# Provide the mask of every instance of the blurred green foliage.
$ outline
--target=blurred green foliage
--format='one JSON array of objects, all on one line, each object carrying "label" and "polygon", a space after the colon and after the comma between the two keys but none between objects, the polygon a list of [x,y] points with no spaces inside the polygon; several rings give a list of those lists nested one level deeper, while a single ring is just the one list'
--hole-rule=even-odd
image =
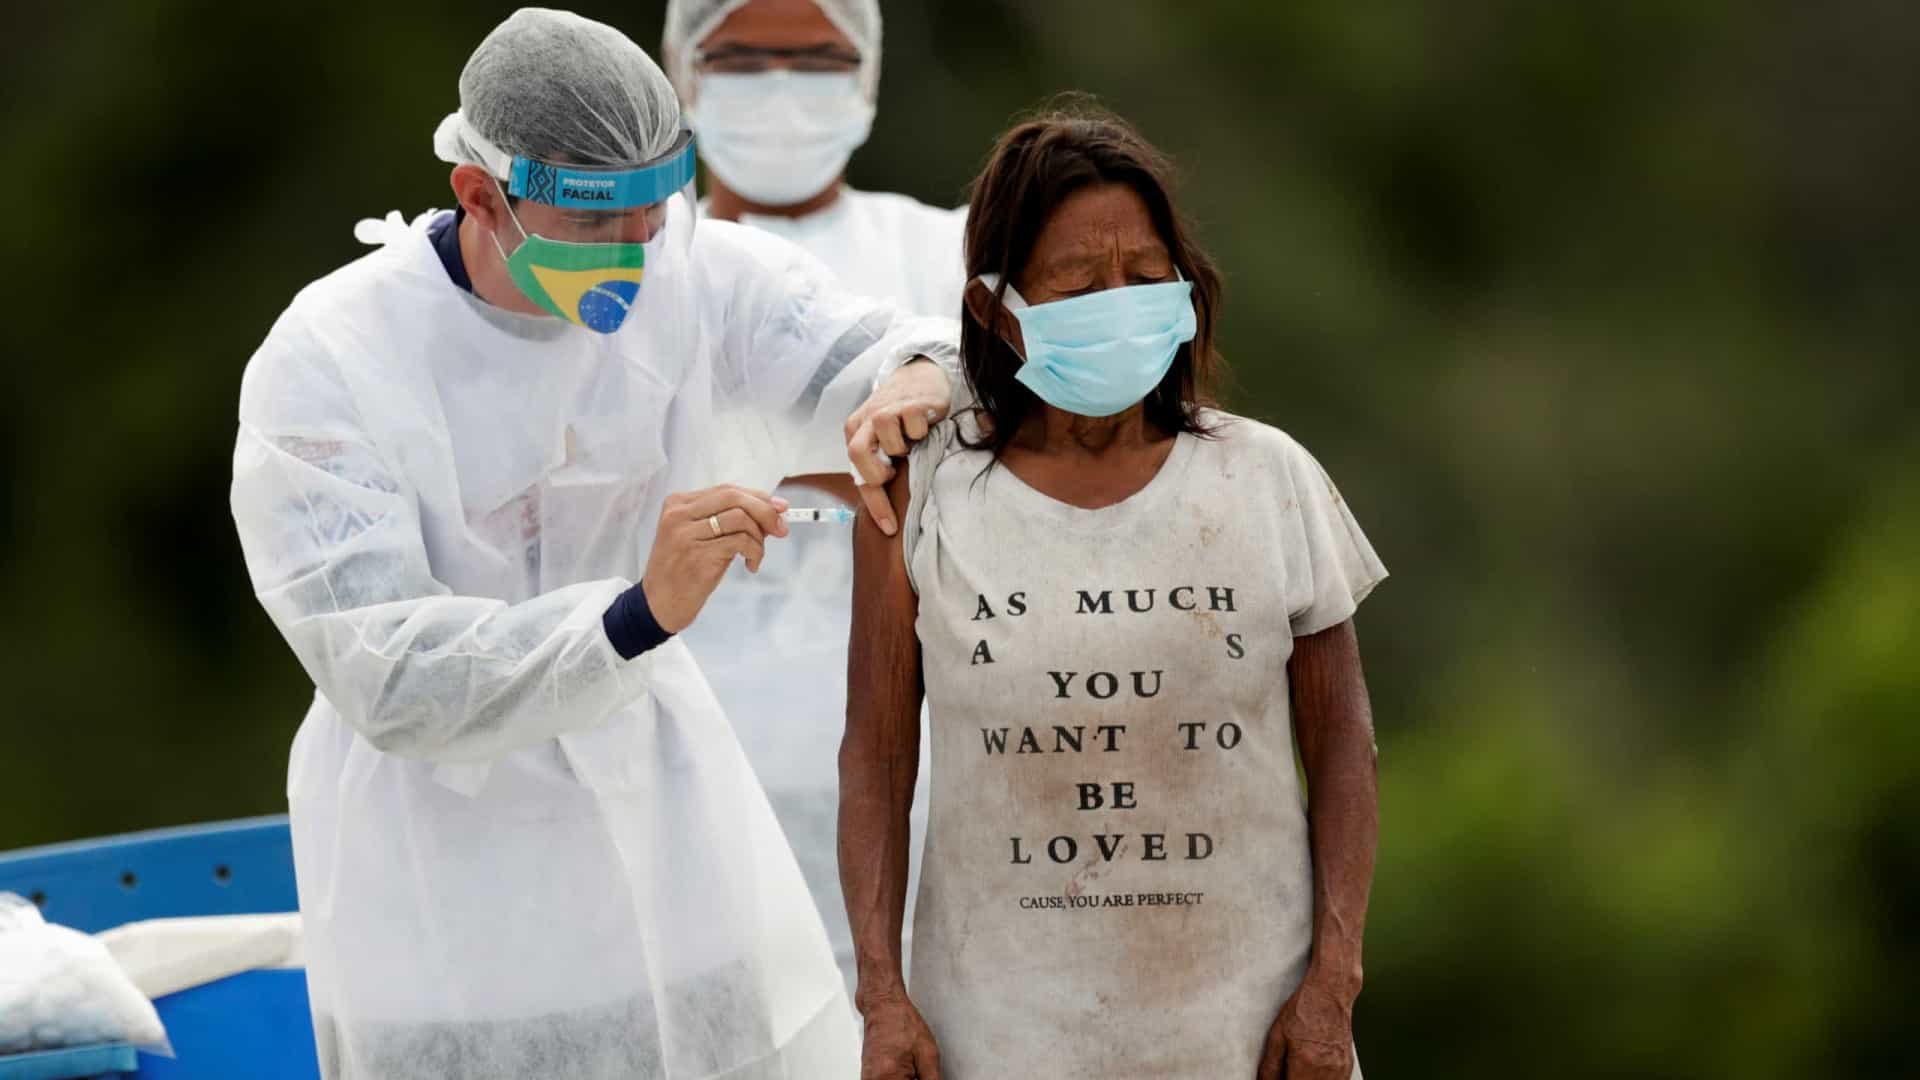
[{"label": "blurred green foliage", "polygon": [[[1248,0],[887,0],[886,71],[876,135],[853,164],[854,183],[956,204],[996,133],[1052,92],[1085,88],[1133,120],[1183,166],[1182,204],[1228,275],[1224,348],[1237,373],[1228,402],[1299,435],[1337,477],[1396,576],[1360,616],[1381,735],[1384,831],[1358,1028],[1372,1076],[1765,1077],[1920,1075],[1905,1024],[1920,962],[1920,131],[1920,10],[1897,0],[1253,3]],[[450,202],[429,142],[468,51],[511,5],[454,3],[288,5],[100,0],[14,11],[0,47],[0,272],[13,299],[0,400],[0,718],[0,847],[281,809],[285,751],[311,688],[251,597],[225,505],[237,379],[249,352],[300,285],[356,255],[354,219]],[[660,3],[583,5],[654,48]]]}]

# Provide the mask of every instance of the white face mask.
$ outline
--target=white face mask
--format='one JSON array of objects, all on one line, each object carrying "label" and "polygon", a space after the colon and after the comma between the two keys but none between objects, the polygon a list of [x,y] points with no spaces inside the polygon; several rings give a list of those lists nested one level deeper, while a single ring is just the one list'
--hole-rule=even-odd
[{"label": "white face mask", "polygon": [[701,77],[695,101],[688,114],[701,158],[726,186],[747,199],[768,206],[791,206],[820,194],[841,174],[854,150],[867,141],[875,110],[861,89],[856,73],[809,73],[775,70],[756,74],[712,74]]}]

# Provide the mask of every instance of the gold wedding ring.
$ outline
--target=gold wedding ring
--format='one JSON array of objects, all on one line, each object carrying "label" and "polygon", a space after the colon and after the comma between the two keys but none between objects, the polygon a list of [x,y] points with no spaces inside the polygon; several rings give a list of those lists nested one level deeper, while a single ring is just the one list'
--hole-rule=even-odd
[{"label": "gold wedding ring", "polygon": [[707,522],[712,530],[713,536],[717,538],[724,535],[716,514],[708,517]]}]

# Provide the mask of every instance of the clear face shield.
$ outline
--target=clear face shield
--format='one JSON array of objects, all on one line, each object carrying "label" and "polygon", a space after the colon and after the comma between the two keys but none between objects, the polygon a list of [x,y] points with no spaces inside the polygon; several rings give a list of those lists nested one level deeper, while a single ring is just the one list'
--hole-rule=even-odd
[{"label": "clear face shield", "polygon": [[555,316],[595,332],[609,335],[619,329],[636,307],[644,275],[686,257],[697,220],[694,136],[682,129],[672,146],[658,158],[635,168],[595,168],[508,155],[488,143],[463,122],[461,136],[479,152],[506,197],[513,230],[493,237],[514,283],[532,302]]}]

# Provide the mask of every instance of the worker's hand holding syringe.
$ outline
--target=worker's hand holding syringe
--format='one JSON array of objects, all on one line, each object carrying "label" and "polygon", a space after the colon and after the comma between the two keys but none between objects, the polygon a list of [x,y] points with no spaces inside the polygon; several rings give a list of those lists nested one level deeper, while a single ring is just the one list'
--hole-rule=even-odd
[{"label": "worker's hand holding syringe", "polygon": [[676,634],[692,623],[736,556],[744,559],[750,572],[757,572],[764,557],[766,537],[786,537],[790,523],[851,525],[855,512],[844,508],[795,509],[782,497],[732,485],[722,486],[668,496],[664,504],[642,582],[647,605],[662,629]]}]

